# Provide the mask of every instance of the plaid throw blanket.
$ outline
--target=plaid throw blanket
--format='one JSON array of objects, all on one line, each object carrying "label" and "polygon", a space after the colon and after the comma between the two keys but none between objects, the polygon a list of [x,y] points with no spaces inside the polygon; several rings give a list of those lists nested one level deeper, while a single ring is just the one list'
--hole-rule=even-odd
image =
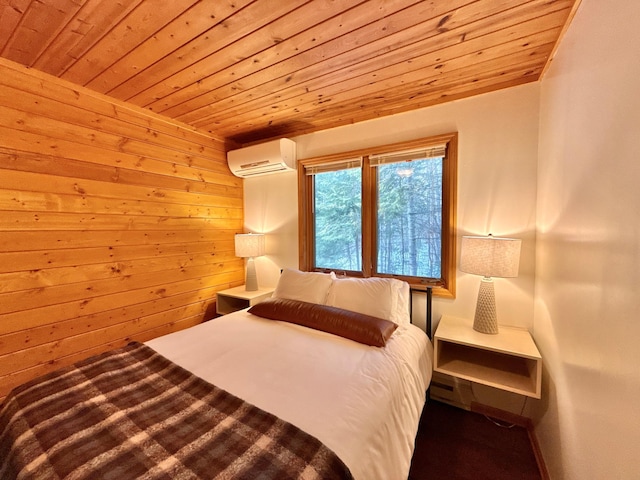
[{"label": "plaid throw blanket", "polygon": [[301,430],[205,381],[176,365],[143,344],[133,343],[126,347],[94,357],[18,387],[7,397],[0,410],[0,479],[102,479],[125,480],[137,478],[170,480],[185,479],[350,479],[351,475],[340,459],[319,441]]}]

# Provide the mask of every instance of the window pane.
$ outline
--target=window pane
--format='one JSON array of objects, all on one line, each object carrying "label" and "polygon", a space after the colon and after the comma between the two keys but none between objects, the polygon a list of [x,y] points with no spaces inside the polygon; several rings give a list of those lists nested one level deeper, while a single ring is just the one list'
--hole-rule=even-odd
[{"label": "window pane", "polygon": [[362,253],[361,173],[361,169],[348,169],[322,173],[314,175],[314,192],[315,268],[361,271]]},{"label": "window pane", "polygon": [[377,253],[377,273],[436,278],[441,278],[442,228],[442,180],[443,158],[432,158],[382,165],[378,166]]}]

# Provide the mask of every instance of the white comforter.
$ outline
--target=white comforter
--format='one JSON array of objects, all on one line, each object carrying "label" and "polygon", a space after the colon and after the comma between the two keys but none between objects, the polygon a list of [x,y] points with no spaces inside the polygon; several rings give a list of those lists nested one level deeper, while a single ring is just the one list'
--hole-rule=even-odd
[{"label": "white comforter", "polygon": [[208,321],[195,327],[149,341],[148,345],[166,357],[204,379],[293,424],[319,439],[345,462],[356,480],[398,480],[407,478],[419,420],[432,370],[432,347],[424,332],[411,324],[399,327],[383,348],[370,347],[326,333],[287,323],[264,319],[242,311]]}]

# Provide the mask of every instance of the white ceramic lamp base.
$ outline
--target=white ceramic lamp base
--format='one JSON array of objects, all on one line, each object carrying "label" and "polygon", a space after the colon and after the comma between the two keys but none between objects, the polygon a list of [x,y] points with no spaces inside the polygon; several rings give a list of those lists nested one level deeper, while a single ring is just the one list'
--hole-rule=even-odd
[{"label": "white ceramic lamp base", "polygon": [[258,291],[258,286],[257,275],[256,271],[253,257],[249,257],[247,261],[247,265],[245,287],[245,291]]},{"label": "white ceramic lamp base", "polygon": [[481,282],[477,300],[476,309],[473,327],[476,331],[487,334],[498,334],[498,326],[495,300],[494,283],[492,278],[484,277]]}]

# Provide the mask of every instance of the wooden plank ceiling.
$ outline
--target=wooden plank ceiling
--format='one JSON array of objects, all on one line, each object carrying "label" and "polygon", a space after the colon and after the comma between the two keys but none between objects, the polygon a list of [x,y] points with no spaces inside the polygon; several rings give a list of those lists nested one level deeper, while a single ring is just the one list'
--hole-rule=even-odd
[{"label": "wooden plank ceiling", "polygon": [[125,0],[3,0],[0,6],[0,56],[116,98],[135,104],[242,144],[280,136],[292,136],[383,116],[538,80],[580,0],[367,0]]}]

